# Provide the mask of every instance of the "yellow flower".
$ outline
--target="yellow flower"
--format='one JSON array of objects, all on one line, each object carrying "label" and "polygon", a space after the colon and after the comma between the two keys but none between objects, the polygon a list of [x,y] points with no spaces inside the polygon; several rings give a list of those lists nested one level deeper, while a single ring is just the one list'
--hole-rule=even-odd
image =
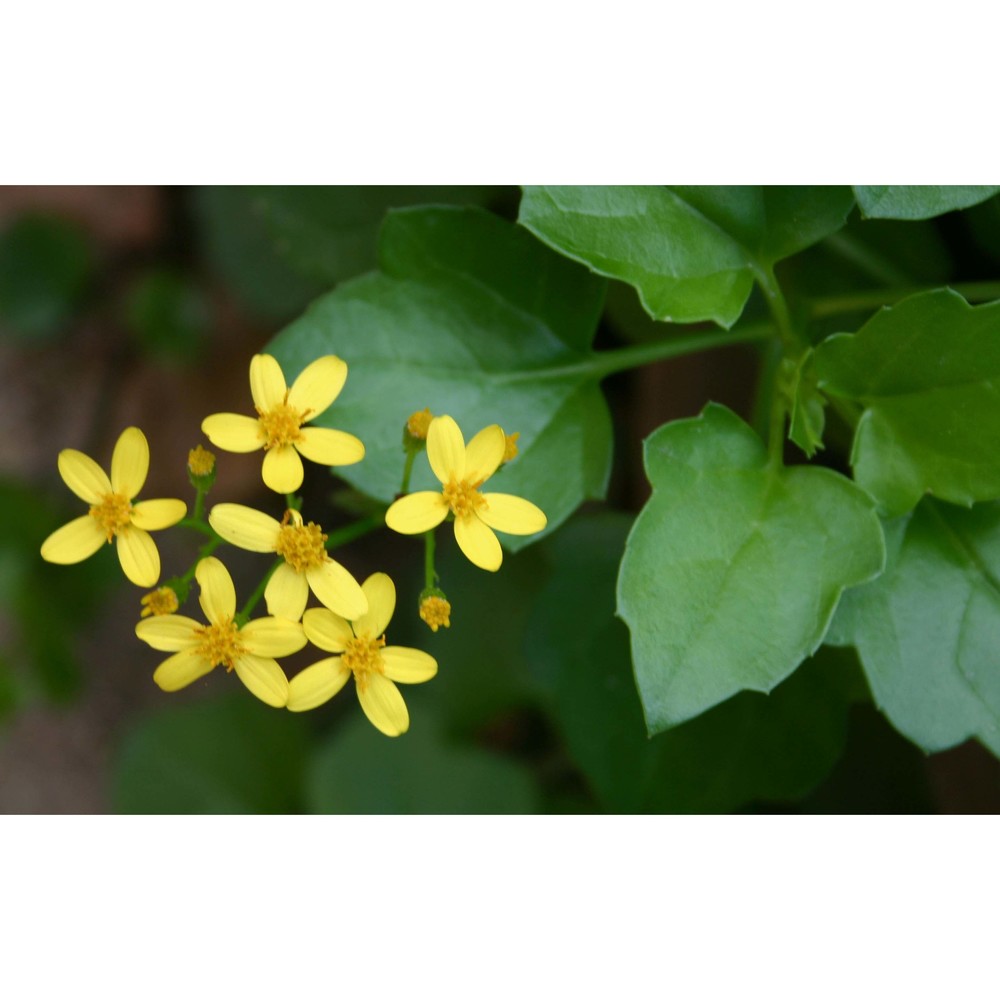
[{"label": "yellow flower", "polygon": [[409,728],[408,710],[395,683],[419,683],[431,679],[437,673],[437,663],[433,657],[417,649],[385,645],[385,630],[395,609],[395,588],[390,578],[385,573],[374,573],[362,585],[370,610],[352,623],[326,609],[311,609],[305,613],[302,625],[309,640],[321,649],[338,655],[319,661],[292,678],[287,708],[292,711],[305,711],[319,706],[335,696],[353,674],[360,703],[366,715],[375,727],[388,736],[398,736]]},{"label": "yellow flower", "polygon": [[302,425],[325,411],[339,395],[347,376],[347,364],[334,355],[319,358],[302,370],[289,390],[277,359],[269,355],[261,354],[253,356],[250,367],[250,387],[258,418],[229,413],[218,413],[204,418],[202,430],[214,445],[227,451],[241,453],[265,449],[262,474],[265,485],[279,493],[293,493],[301,486],[304,474],[300,456],[327,466],[355,464],[363,459],[366,450],[360,439],[343,431]]},{"label": "yellow flower", "polygon": [[421,600],[419,608],[419,617],[430,627],[433,632],[437,632],[439,627],[450,628],[450,622],[451,604],[441,596],[429,595]]},{"label": "yellow flower", "polygon": [[189,451],[187,466],[190,473],[197,477],[205,477],[211,475],[215,468],[215,455],[199,444],[193,449]]},{"label": "yellow flower", "polygon": [[58,466],[61,477],[74,494],[90,505],[89,513],[70,522],[51,534],[41,546],[42,558],[52,563],[69,564],[80,562],[96,552],[102,545],[116,539],[118,557],[126,577],[137,586],[150,587],[156,584],[160,574],[160,560],[157,548],[148,532],[168,528],[182,519],[186,513],[186,503],[177,499],[157,499],[131,503],[144,486],[149,466],[149,448],[144,434],[137,427],[129,427],[120,435],[113,451],[110,478],[89,456],[73,449],[65,449],[58,455]]},{"label": "yellow flower", "polygon": [[425,440],[427,435],[430,424],[433,419],[433,415],[428,407],[421,411],[414,412],[408,419],[406,425],[406,431],[413,438],[417,440]]},{"label": "yellow flower", "polygon": [[198,562],[195,575],[200,588],[199,601],[209,624],[205,625],[188,617],[170,614],[141,620],[136,626],[136,635],[156,650],[174,653],[154,671],[153,679],[162,690],[170,692],[181,689],[221,665],[236,673],[245,686],[258,698],[273,707],[282,708],[287,704],[289,689],[287,678],[274,657],[290,655],[304,647],[306,640],[301,624],[277,617],[265,617],[254,620],[241,627],[235,621],[236,597],[232,579],[223,564],[213,556]]},{"label": "yellow flower", "polygon": [[502,564],[502,550],[493,529],[512,534],[527,535],[541,531],[547,524],[546,516],[538,507],[526,500],[509,494],[480,492],[480,488],[501,464],[506,450],[506,438],[499,425],[492,425],[479,432],[466,446],[460,429],[450,416],[441,416],[432,420],[427,439],[427,454],[432,470],[442,485],[442,492],[426,491],[414,493],[397,500],[386,512],[386,525],[403,534],[423,533],[437,526],[451,513],[454,517],[455,537],[461,549],[471,562],[485,570],[496,571]]},{"label": "yellow flower", "polygon": [[519,453],[517,442],[520,436],[520,432],[516,432],[510,435],[505,435],[505,449],[502,461],[505,463],[512,461]]},{"label": "yellow flower", "polygon": [[209,523],[221,537],[237,547],[257,552],[275,552],[286,560],[273,574],[267,585],[264,595],[269,613],[295,621],[301,618],[306,606],[310,589],[325,606],[348,619],[360,618],[368,609],[367,598],[349,571],[330,557],[324,546],[326,536],[316,523],[305,524],[299,511],[288,510],[282,522],[254,509],[233,502],[214,505],[209,515]]},{"label": "yellow flower", "polygon": [[180,607],[176,592],[170,586],[163,586],[144,595],[141,599],[142,610],[140,616],[144,618],[151,615],[158,616],[174,613]]}]

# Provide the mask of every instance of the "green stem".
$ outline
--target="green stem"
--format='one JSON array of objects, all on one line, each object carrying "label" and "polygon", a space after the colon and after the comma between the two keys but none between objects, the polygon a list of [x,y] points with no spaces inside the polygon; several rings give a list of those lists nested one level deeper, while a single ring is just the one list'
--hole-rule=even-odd
[{"label": "green stem", "polygon": [[301,508],[301,502],[297,496],[293,493],[285,494],[286,509],[299,511]]},{"label": "green stem", "polygon": [[500,374],[493,377],[494,382],[507,384],[528,381],[552,380],[582,376],[600,380],[612,374],[644,366],[650,363],[726,346],[769,339],[774,336],[774,329],[771,323],[759,323],[728,331],[704,332],[670,338],[645,344],[631,345],[608,351],[597,352],[581,361],[565,365]]},{"label": "green stem", "polygon": [[216,549],[222,544],[223,540],[219,536],[215,536],[208,542],[199,549],[198,556],[195,562],[179,580],[186,583],[193,579],[199,562],[203,559],[213,554]]},{"label": "green stem", "polygon": [[243,625],[245,624],[254,608],[262,597],[267,585],[277,568],[285,562],[284,558],[280,558],[276,559],[240,611],[237,617]]},{"label": "green stem", "polygon": [[404,468],[400,490],[401,495],[409,492],[409,486],[413,467],[417,452],[415,449],[407,448]]},{"label": "green stem", "polygon": [[384,526],[384,511],[376,515],[371,515],[329,533],[324,546],[329,550],[335,549]]},{"label": "green stem", "polygon": [[772,268],[761,267],[755,270],[755,277],[762,290],[779,332],[785,352],[794,352],[803,340],[795,334],[789,309],[781,287],[776,278]]},{"label": "green stem", "polygon": [[[831,296],[812,300],[809,304],[810,315],[813,319],[818,319],[850,312],[872,310],[887,305],[891,305],[909,296],[931,290],[926,286],[900,286],[880,289],[860,291],[840,296]],[[970,301],[987,301],[1000,299],[1000,282],[975,282],[973,283],[960,283],[948,286]]]},{"label": "green stem", "polygon": [[823,246],[847,262],[878,281],[890,284],[901,284],[910,280],[910,275],[887,257],[876,251],[872,247],[848,233],[842,231],[830,235],[823,242]]},{"label": "green stem", "polygon": [[192,514],[192,520],[201,523],[204,521],[204,503],[205,493],[202,489],[197,489],[196,494],[193,513]]},{"label": "green stem", "polygon": [[178,522],[178,525],[184,527],[194,530],[214,540],[218,539],[221,543],[221,539],[210,526],[202,520],[197,520],[193,517],[189,518],[185,518]]},{"label": "green stem", "polygon": [[425,546],[425,589],[430,589],[435,587],[437,579],[437,575],[435,571],[435,548],[436,544],[435,533],[435,529],[431,529],[424,534]]},{"label": "green stem", "polygon": [[786,405],[781,393],[774,386],[772,391],[768,437],[768,445],[769,463],[772,469],[776,470],[782,467],[784,450]]}]

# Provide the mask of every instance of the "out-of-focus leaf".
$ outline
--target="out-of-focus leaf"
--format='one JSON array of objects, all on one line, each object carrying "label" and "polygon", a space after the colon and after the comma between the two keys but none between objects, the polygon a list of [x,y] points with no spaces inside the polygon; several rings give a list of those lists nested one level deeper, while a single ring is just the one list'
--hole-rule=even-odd
[{"label": "out-of-focus leaf", "polygon": [[788,437],[811,459],[816,451],[823,448],[823,433],[825,425],[825,413],[826,399],[819,390],[812,360],[812,351],[808,350],[799,360],[787,358],[782,361],[781,376],[782,387],[788,398],[788,411],[790,415]]},{"label": "out-of-focus leaf", "polygon": [[131,288],[125,306],[127,325],[144,349],[154,356],[172,360],[191,362],[197,359],[202,352],[209,330],[210,315],[207,300],[198,285],[183,275],[164,269],[147,271]]},{"label": "out-of-focus leaf", "polygon": [[1000,187],[994,186],[854,186],[854,193],[863,215],[868,217],[913,220],[925,219],[974,205],[996,194]]},{"label": "out-of-focus leaf", "polygon": [[360,711],[314,752],[307,775],[306,790],[308,811],[322,813],[400,814],[463,814],[530,813],[537,810],[538,792],[526,767],[468,744],[450,743],[444,738],[420,696],[408,689],[405,696],[411,712],[411,730],[393,740],[376,731]]},{"label": "out-of-focus leaf", "polygon": [[1000,497],[1000,408],[997,404],[997,384],[1000,377],[1000,301],[974,307],[953,290],[940,289],[909,297],[893,307],[881,310],[855,334],[830,337],[815,351],[815,368],[823,391],[861,402],[866,408],[857,427],[851,460],[857,482],[874,497],[888,515],[899,515],[913,508],[925,492],[964,505]]},{"label": "out-of-focus leaf", "polygon": [[244,692],[239,696],[168,708],[138,722],[124,737],[115,760],[113,798],[117,812],[189,814],[194,813],[282,813],[299,811],[306,743],[302,720],[263,705]]},{"label": "out-of-focus leaf", "polygon": [[0,327],[25,340],[43,340],[57,335],[72,317],[86,291],[94,266],[90,244],[78,228],[68,221],[42,216],[27,215],[21,217],[0,235]]},{"label": "out-of-focus leaf", "polygon": [[[352,432],[366,444],[366,460],[336,469],[338,474],[360,490],[389,503],[398,492],[403,462],[401,431],[411,413],[425,409],[455,417],[468,440],[483,427],[498,422],[507,433],[520,432],[520,455],[489,480],[486,489],[525,497],[545,510],[551,531],[585,499],[604,496],[611,458],[611,425],[606,403],[586,364],[591,353],[578,348],[592,337],[603,299],[604,282],[547,249],[522,229],[475,208],[407,209],[390,214],[382,232],[380,250],[383,271],[347,283],[313,304],[306,314],[279,334],[268,346],[290,380],[318,356],[334,352],[348,362],[349,376],[342,394],[315,422]],[[440,488],[422,456],[414,466],[413,490]],[[515,552],[542,536],[503,536],[502,543]],[[464,258],[457,251],[463,244],[471,248]]]},{"label": "out-of-focus leaf", "polygon": [[758,436],[730,410],[710,403],[699,417],[664,425],[645,441],[645,463],[654,492],[638,518],[628,540],[618,580],[618,611],[630,628],[637,684],[651,735],[698,715],[743,689],[770,691],[819,646],[842,591],[880,573],[885,557],[881,528],[871,499],[848,479],[827,469],[800,466],[788,468],[772,464]]}]

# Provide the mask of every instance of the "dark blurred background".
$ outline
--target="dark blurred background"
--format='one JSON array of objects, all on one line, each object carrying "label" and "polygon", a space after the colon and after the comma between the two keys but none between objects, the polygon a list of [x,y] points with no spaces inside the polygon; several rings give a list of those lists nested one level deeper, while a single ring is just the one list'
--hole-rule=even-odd
[{"label": "dark blurred background", "polygon": [[[0,192],[0,812],[588,812],[617,811],[991,812],[1000,809],[1000,764],[975,742],[929,758],[896,734],[873,707],[851,651],[824,651],[768,699],[748,693],[676,730],[648,742],[630,672],[626,629],[613,617],[615,572],[630,521],[648,494],[641,462],[641,439],[666,420],[697,413],[710,397],[750,417],[759,359],[753,348],[734,348],[615,376],[605,384],[616,426],[616,457],[608,505],[592,505],[551,538],[508,559],[497,576],[478,573],[442,542],[440,567],[450,590],[461,594],[450,630],[431,635],[408,609],[394,624],[392,643],[419,645],[436,655],[442,668],[434,682],[404,691],[413,721],[406,737],[389,741],[366,723],[350,687],[325,707],[301,717],[266,709],[221,670],[175,696],[161,693],[150,677],[162,657],[133,637],[142,592],[123,580],[110,547],[76,567],[47,566],[37,554],[45,535],[81,511],[55,469],[60,448],[79,448],[107,468],[116,436],[129,424],[144,429],[153,459],[145,495],[192,497],[184,466],[208,412],[248,410],[248,359],[317,295],[376,266],[376,232],[387,208],[418,203],[475,203],[513,220],[519,198],[517,188],[5,188]],[[976,280],[999,257],[997,199],[955,221],[947,219],[909,227],[915,262],[906,281]],[[402,602],[419,590],[422,551],[417,543],[381,534],[350,544],[339,556],[359,579],[380,568],[394,575]],[[612,283],[598,348],[660,335],[627,287]],[[218,481],[209,499],[274,506],[259,477],[259,461],[220,453]],[[350,517],[334,495],[336,483],[307,463],[306,508],[330,528]],[[166,577],[190,566],[199,540],[178,529],[157,535]],[[223,551],[243,597],[252,589],[267,562],[228,548]],[[845,256],[823,245],[793,262],[821,273]],[[292,672],[317,658],[314,651],[286,661]]]}]

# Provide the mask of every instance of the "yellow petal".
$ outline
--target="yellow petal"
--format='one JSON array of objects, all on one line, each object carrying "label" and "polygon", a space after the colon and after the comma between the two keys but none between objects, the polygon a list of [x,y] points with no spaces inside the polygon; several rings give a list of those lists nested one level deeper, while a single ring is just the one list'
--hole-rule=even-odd
[{"label": "yellow petal", "polygon": [[96,504],[101,497],[112,492],[111,482],[107,475],[93,459],[81,452],[73,449],[64,449],[58,455],[58,467],[61,477],[74,494],[89,504]]},{"label": "yellow petal", "polygon": [[285,707],[288,701],[289,685],[286,676],[275,660],[247,653],[239,657],[234,664],[235,671],[242,682],[254,695],[272,707],[279,708]]},{"label": "yellow petal", "polygon": [[455,536],[459,546],[468,559],[475,565],[485,570],[495,571],[500,568],[502,561],[502,550],[498,540],[492,530],[474,514],[466,517],[457,518],[454,524]]},{"label": "yellow petal", "polygon": [[222,562],[215,557],[208,557],[199,561],[195,575],[200,588],[199,602],[208,620],[213,624],[226,624],[232,620],[236,612],[236,597],[232,578]]},{"label": "yellow petal", "polygon": [[186,503],[177,499],[156,499],[139,502],[133,506],[131,514],[131,523],[136,527],[147,531],[154,530],[160,530],[170,527],[180,521],[185,515],[187,511]]},{"label": "yellow petal", "polygon": [[493,475],[503,459],[506,447],[506,440],[503,430],[497,425],[491,425],[475,435],[467,446],[465,461],[465,478],[472,484],[481,483]]},{"label": "yellow petal", "polygon": [[258,420],[248,416],[231,413],[217,413],[207,417],[202,421],[201,430],[215,446],[232,453],[247,453],[255,451],[263,447],[265,438]]},{"label": "yellow petal", "polygon": [[440,492],[422,491],[401,498],[393,503],[386,512],[385,518],[387,526],[393,530],[403,534],[417,534],[430,530],[442,522],[448,514],[449,506]]},{"label": "yellow petal", "polygon": [[491,493],[483,495],[488,505],[477,511],[478,517],[491,528],[515,535],[529,535],[543,530],[547,523],[546,515],[534,504],[522,498],[507,494]]},{"label": "yellow petal", "polygon": [[357,620],[368,611],[368,601],[364,592],[351,573],[336,561],[329,559],[318,567],[307,569],[305,575],[309,585],[313,592],[323,605],[342,617],[350,621]]},{"label": "yellow petal", "polygon": [[162,662],[153,674],[153,680],[163,691],[172,692],[181,689],[210,672],[215,666],[193,649],[187,649],[179,652]]},{"label": "yellow petal", "polygon": [[247,651],[256,656],[273,658],[291,655],[304,647],[308,642],[300,623],[282,618],[269,616],[250,621],[240,629],[239,635]]},{"label": "yellow petal", "polygon": [[240,548],[256,552],[271,552],[275,551],[281,525],[276,519],[264,513],[243,505],[232,503],[221,503],[213,506],[209,514],[209,524],[226,541]]},{"label": "yellow petal", "polygon": [[438,668],[436,660],[428,654],[420,650],[402,646],[390,646],[382,649],[381,654],[385,669],[385,676],[393,681],[401,683],[420,683],[430,679],[436,675]]},{"label": "yellow petal", "polygon": [[308,602],[309,588],[306,577],[286,563],[282,563],[275,571],[266,585],[264,596],[267,609],[269,614],[297,622],[302,616]]},{"label": "yellow petal", "polygon": [[312,362],[298,375],[289,391],[288,404],[297,411],[309,411],[310,420],[327,409],[339,395],[347,378],[347,364],[335,355],[327,355]]},{"label": "yellow petal", "polygon": [[365,445],[355,436],[339,430],[316,427],[303,427],[300,432],[302,437],[295,442],[295,447],[303,456],[312,461],[323,465],[332,466],[350,465],[361,461],[365,455]]},{"label": "yellow petal", "polygon": [[402,696],[392,681],[378,674],[369,674],[364,689],[359,685],[357,690],[360,703],[367,717],[378,730],[391,738],[406,732],[409,726],[408,712]]},{"label": "yellow petal", "polygon": [[390,577],[384,573],[375,573],[368,577],[361,587],[368,600],[368,612],[353,622],[355,633],[359,636],[366,633],[372,638],[378,638],[385,632],[394,612],[396,597],[394,584]]},{"label": "yellow petal", "polygon": [[135,630],[137,637],[155,649],[161,651],[174,652],[189,648],[199,643],[199,636],[195,633],[203,627],[198,621],[185,616],[170,614],[144,619],[137,624]]},{"label": "yellow petal", "polygon": [[117,552],[121,566],[127,578],[133,583],[141,587],[152,587],[158,581],[160,573],[160,558],[155,544],[148,532],[135,527],[127,526],[117,533]]},{"label": "yellow petal", "polygon": [[320,661],[303,670],[289,682],[289,695],[287,707],[290,711],[297,712],[310,710],[326,702],[340,691],[351,675],[351,670],[342,667],[340,657],[332,657]]},{"label": "yellow petal", "polygon": [[129,427],[122,432],[114,448],[111,465],[111,482],[113,491],[131,499],[139,493],[145,483],[149,466],[149,449],[147,439],[138,427]]},{"label": "yellow petal", "polygon": [[282,494],[294,493],[303,483],[303,466],[298,454],[294,447],[286,445],[268,450],[265,455],[262,470],[262,476],[265,483],[270,489]]},{"label": "yellow petal", "polygon": [[95,519],[88,514],[75,519],[49,535],[41,547],[41,557],[48,562],[65,565],[80,562],[96,552],[107,540],[106,534],[99,527]]},{"label": "yellow petal", "polygon": [[306,611],[302,620],[303,629],[309,641],[324,651],[336,653],[343,652],[348,642],[355,637],[350,623],[326,608],[314,608]]},{"label": "yellow petal", "polygon": [[427,442],[427,456],[433,472],[442,483],[447,484],[452,478],[459,482],[465,475],[465,443],[458,425],[450,416],[444,415],[432,420],[428,431]]},{"label": "yellow petal", "polygon": [[285,380],[280,366],[275,357],[260,353],[252,358],[250,368],[250,382],[253,401],[259,411],[268,412],[284,402],[287,389]]}]

